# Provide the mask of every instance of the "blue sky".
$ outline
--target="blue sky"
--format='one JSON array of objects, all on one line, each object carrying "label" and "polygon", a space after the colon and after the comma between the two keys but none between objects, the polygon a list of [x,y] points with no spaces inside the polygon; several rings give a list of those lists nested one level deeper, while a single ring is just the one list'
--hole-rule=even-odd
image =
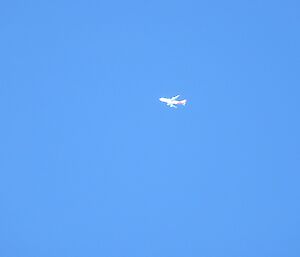
[{"label": "blue sky", "polygon": [[[300,36],[299,1],[293,1],[104,1],[33,1],[3,1],[0,5],[1,50],[0,103],[1,128],[0,160],[0,255],[7,257],[69,257],[94,256],[117,257],[178,257],[241,257],[295,257],[300,255],[300,187],[299,84]],[[172,109],[157,101],[159,97],[170,97],[179,94],[188,100],[187,107]]]}]

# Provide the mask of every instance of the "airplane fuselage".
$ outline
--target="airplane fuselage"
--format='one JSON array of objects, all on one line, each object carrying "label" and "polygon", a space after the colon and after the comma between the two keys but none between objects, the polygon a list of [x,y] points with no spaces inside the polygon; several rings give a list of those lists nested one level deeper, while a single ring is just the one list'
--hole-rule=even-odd
[{"label": "airplane fuselage", "polygon": [[163,98],[159,98],[160,101],[166,103],[167,103],[167,105],[172,107],[176,107],[176,105],[184,105],[186,104],[186,100],[175,100],[170,98],[166,98],[162,97]]}]

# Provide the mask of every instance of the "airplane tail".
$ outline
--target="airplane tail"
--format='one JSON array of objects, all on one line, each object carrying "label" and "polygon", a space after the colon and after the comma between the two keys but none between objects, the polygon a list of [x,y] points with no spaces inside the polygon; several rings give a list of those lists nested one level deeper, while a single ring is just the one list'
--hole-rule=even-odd
[{"label": "airplane tail", "polygon": [[179,102],[181,103],[181,104],[185,106],[187,101],[186,99]]}]

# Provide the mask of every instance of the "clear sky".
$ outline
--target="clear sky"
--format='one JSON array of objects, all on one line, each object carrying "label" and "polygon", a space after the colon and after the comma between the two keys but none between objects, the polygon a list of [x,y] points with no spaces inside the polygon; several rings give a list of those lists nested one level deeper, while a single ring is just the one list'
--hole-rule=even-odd
[{"label": "clear sky", "polygon": [[[0,139],[0,257],[84,257],[89,256],[122,257],[300,257],[300,123],[299,119],[300,69],[300,2],[288,0],[210,1],[66,1],[2,1],[0,5],[0,71]],[[188,100],[187,106],[176,109],[170,108],[158,101],[158,97],[170,97],[178,94]]]}]

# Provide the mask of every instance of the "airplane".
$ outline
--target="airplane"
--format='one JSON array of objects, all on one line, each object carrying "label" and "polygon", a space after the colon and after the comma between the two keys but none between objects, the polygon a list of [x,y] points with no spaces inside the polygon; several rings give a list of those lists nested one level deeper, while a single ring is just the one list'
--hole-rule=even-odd
[{"label": "airplane", "polygon": [[168,104],[166,105],[172,107],[174,108],[177,108],[176,104],[177,105],[185,105],[187,101],[186,99],[182,100],[177,100],[180,95],[176,95],[178,96],[175,96],[171,98],[159,98],[160,101]]}]

